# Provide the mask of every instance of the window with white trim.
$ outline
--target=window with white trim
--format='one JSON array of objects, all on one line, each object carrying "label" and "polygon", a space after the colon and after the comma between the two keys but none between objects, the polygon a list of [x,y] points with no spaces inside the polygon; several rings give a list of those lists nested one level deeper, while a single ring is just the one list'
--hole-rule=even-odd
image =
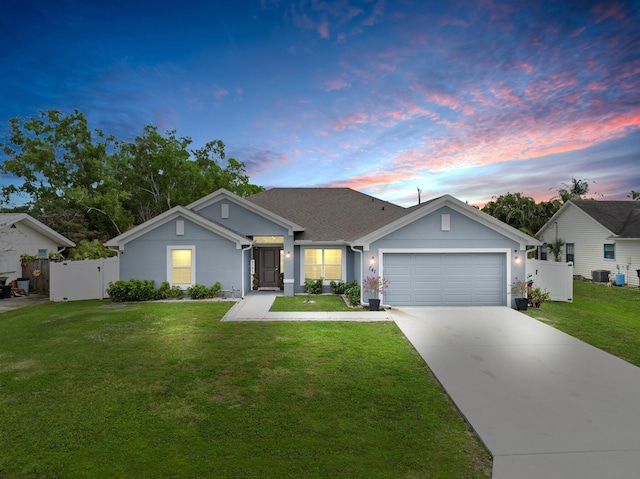
[{"label": "window with white trim", "polygon": [[175,285],[185,288],[195,283],[195,246],[167,246],[167,280],[172,286]]},{"label": "window with white trim", "polygon": [[303,279],[317,279],[322,278],[326,281],[342,281],[344,273],[344,256],[342,248],[305,248],[303,256]]},{"label": "window with white trim", "polygon": [[604,259],[610,259],[615,260],[615,244],[604,244]]}]

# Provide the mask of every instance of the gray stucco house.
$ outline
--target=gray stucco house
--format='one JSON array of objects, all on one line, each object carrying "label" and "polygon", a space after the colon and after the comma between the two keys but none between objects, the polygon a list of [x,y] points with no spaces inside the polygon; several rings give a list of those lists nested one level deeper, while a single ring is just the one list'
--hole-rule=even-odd
[{"label": "gray stucco house", "polygon": [[382,300],[386,305],[512,305],[509,285],[517,278],[525,280],[525,250],[528,245],[538,246],[539,241],[448,195],[409,208],[405,208],[347,188],[274,188],[243,199],[223,188],[185,207],[176,207],[107,242],[107,246],[118,249],[120,256],[120,279],[154,279],[157,284],[167,281],[185,288],[194,283],[210,285],[220,280],[225,290],[235,288],[243,296],[252,289],[254,276],[259,289],[280,289],[287,295],[304,292],[304,278],[324,278],[324,290],[330,292],[329,281],[361,281],[368,276],[383,276],[391,282]]}]

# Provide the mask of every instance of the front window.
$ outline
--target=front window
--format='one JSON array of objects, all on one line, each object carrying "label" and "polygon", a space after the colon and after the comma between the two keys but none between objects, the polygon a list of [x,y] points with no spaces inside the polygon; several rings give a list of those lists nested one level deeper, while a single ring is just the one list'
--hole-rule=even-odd
[{"label": "front window", "polygon": [[317,279],[322,278],[327,281],[342,281],[343,277],[343,253],[342,249],[336,248],[308,248],[304,250],[304,279]]},{"label": "front window", "polygon": [[182,287],[187,287],[193,285],[195,281],[195,246],[187,247],[181,246],[169,247],[167,253],[167,273],[168,281],[172,286],[175,285]]},{"label": "front window", "polygon": [[615,259],[615,244],[604,244],[604,259]]}]

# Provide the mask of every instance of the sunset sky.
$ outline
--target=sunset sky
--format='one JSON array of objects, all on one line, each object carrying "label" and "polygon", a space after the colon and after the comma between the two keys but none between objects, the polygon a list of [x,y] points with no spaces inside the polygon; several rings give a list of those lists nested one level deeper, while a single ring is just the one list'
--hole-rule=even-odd
[{"label": "sunset sky", "polygon": [[522,1],[300,0],[170,1],[4,0],[0,8],[0,139],[7,131],[10,118],[38,116],[38,110],[58,109],[70,114],[75,108],[87,115],[90,125],[130,142],[148,123],[193,139],[193,148],[217,138],[225,142],[227,154],[245,163],[251,182],[266,187],[349,187],[404,206],[415,204],[419,187],[423,201],[447,193],[477,206],[507,192],[518,192],[545,201],[573,177],[588,180],[597,199],[625,199],[630,190],[640,190],[640,1]]}]

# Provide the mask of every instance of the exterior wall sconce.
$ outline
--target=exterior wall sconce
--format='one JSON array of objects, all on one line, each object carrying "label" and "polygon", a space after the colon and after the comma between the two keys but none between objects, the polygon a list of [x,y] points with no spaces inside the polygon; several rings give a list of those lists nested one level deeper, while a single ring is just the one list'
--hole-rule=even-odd
[{"label": "exterior wall sconce", "polygon": [[514,259],[514,261],[517,265],[518,264],[520,263],[520,259],[518,255],[516,255]]},{"label": "exterior wall sconce", "polygon": [[375,263],[375,258],[373,255],[370,260],[370,265],[374,265]]},{"label": "exterior wall sconce", "polygon": [[291,257],[291,253],[292,252],[288,251],[286,253],[286,258],[290,258]]}]

